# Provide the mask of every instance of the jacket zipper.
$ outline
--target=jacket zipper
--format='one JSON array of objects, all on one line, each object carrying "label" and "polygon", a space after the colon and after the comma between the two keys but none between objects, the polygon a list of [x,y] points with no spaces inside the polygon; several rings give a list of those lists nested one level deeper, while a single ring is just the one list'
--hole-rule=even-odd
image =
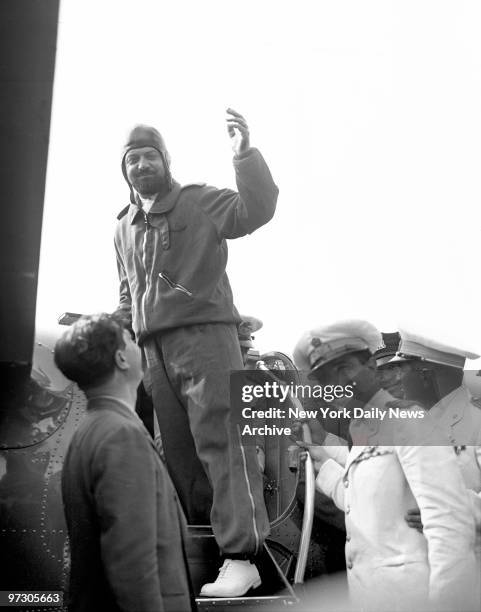
[{"label": "jacket zipper", "polygon": [[147,269],[146,258],[146,249],[147,235],[149,227],[150,227],[146,213],[142,210],[144,218],[145,228],[143,240],[142,253],[142,262],[144,267],[145,275],[145,280],[146,286],[142,297],[141,306],[142,317],[144,326],[144,331],[147,331],[147,324],[145,308],[145,303],[147,294],[149,287],[149,277]]},{"label": "jacket zipper", "polygon": [[165,281],[172,289],[182,292],[191,297],[192,296],[192,292],[188,290],[188,289],[181,285],[172,281],[164,272],[160,272],[159,277]]}]

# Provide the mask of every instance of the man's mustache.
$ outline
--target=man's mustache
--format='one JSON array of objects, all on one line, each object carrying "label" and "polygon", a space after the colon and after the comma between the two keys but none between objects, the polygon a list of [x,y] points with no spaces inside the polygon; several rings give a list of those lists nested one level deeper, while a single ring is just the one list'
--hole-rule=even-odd
[{"label": "man's mustache", "polygon": [[138,178],[153,176],[156,176],[157,173],[155,172],[148,171],[146,172],[140,172],[134,173],[134,176]]}]

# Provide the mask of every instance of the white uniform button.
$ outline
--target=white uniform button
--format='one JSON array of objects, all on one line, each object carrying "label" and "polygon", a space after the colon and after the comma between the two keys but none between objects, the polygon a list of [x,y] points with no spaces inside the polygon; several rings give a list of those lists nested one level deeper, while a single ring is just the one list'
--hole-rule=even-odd
[{"label": "white uniform button", "polygon": [[346,480],[345,478],[344,483],[345,488],[347,488],[349,486],[349,482],[347,478]]},{"label": "white uniform button", "polygon": [[348,506],[350,505],[346,506],[345,513],[348,514],[350,513],[350,506]]},{"label": "white uniform button", "polygon": [[346,535],[346,541],[349,542],[351,541],[351,537],[348,533],[348,535]]},{"label": "white uniform button", "polygon": [[347,568],[350,569],[354,568],[353,567],[353,565],[352,561],[349,560],[347,564]]}]

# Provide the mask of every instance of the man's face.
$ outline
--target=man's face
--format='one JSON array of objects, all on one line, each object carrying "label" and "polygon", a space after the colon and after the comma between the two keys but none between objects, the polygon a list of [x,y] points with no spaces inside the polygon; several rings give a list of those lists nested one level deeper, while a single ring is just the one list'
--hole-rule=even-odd
[{"label": "man's face", "polygon": [[392,395],[399,399],[404,399],[417,402],[421,405],[429,407],[439,399],[437,390],[436,379],[433,369],[433,364],[414,359],[408,361],[395,363],[386,365],[378,370],[378,376],[381,386]]},{"label": "man's face", "polygon": [[357,356],[352,355],[348,355],[340,357],[329,362],[314,372],[314,376],[319,382],[324,384],[345,385],[350,384],[359,374],[364,367]]},{"label": "man's face", "polygon": [[145,196],[153,195],[161,191],[166,179],[166,169],[161,155],[158,150],[152,147],[143,147],[130,150],[126,155],[124,160],[126,173],[128,180],[134,188],[140,195]]},{"label": "man's face", "polygon": [[312,374],[321,385],[331,384],[344,386],[354,384],[356,385],[355,389],[360,392],[365,393],[375,385],[376,381],[376,373],[370,362],[366,363],[362,362],[357,355],[349,354],[328,362]]},{"label": "man's face", "polygon": [[405,398],[416,402],[429,408],[440,399],[440,395],[436,373],[436,366],[428,362],[417,360],[412,360],[405,364],[402,380],[402,385]]},{"label": "man's face", "polygon": [[400,362],[393,364],[388,364],[378,368],[378,379],[382,388],[388,392],[394,397],[398,399],[404,399],[406,396],[403,384],[403,378],[411,369],[409,363]]},{"label": "man's face", "polygon": [[126,360],[129,366],[129,377],[135,384],[139,384],[143,377],[141,350],[132,338],[130,333],[125,329],[123,332],[123,338],[125,343],[125,347],[123,350]]}]

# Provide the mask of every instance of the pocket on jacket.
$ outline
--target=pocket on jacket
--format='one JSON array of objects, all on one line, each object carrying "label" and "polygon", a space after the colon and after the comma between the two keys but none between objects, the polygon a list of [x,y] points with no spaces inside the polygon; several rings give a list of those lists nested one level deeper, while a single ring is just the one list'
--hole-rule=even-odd
[{"label": "pocket on jacket", "polygon": [[170,224],[170,231],[173,232],[180,232],[184,231],[187,227],[187,223],[183,222],[185,223]]},{"label": "pocket on jacket", "polygon": [[168,274],[164,272],[160,272],[158,275],[161,280],[169,287],[173,290],[183,294],[189,297],[193,297],[193,294],[188,288],[172,279]]}]

